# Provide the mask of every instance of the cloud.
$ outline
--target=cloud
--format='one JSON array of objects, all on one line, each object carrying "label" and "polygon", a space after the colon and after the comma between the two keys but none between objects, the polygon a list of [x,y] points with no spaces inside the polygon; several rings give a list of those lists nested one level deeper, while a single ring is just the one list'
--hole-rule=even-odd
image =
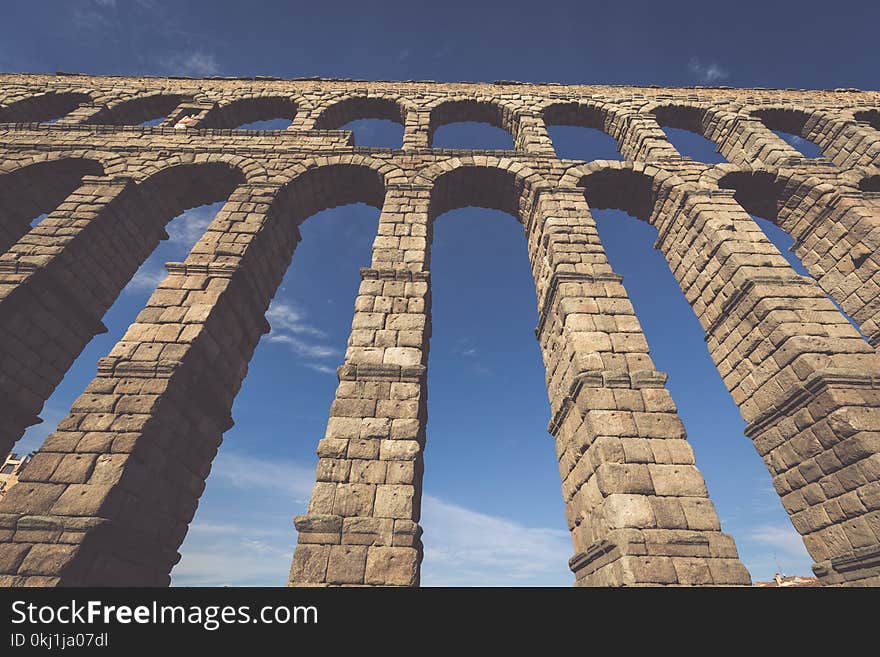
[{"label": "cloud", "polygon": [[472,510],[432,495],[425,495],[423,503],[422,525],[424,529],[425,556],[422,569],[422,582],[429,586],[524,586],[533,585],[570,586],[574,578],[567,567],[567,562],[573,551],[569,535],[560,512],[560,528],[541,528],[529,527],[514,521]]},{"label": "cloud", "polygon": [[[339,350],[322,343],[329,336],[323,331],[307,322],[305,312],[293,304],[276,300],[271,305],[266,314],[266,318],[270,323],[271,331],[265,338],[267,342],[286,345],[297,355],[312,361],[334,358],[339,359],[342,355]],[[335,369],[326,363],[304,362],[305,366],[316,371],[327,374],[335,373]]]},{"label": "cloud", "polygon": [[167,53],[156,58],[156,62],[165,74],[172,75],[195,77],[206,77],[218,75],[221,69],[214,54],[203,50],[190,50]]},{"label": "cloud", "polygon": [[265,316],[272,326],[272,330],[281,332],[284,331],[297,334],[319,337],[326,337],[326,333],[310,325],[305,320],[305,312],[291,304],[279,301],[274,301]]},{"label": "cloud", "polygon": [[803,539],[792,526],[781,525],[760,525],[752,527],[745,532],[745,537],[750,540],[763,545],[768,546],[791,557],[801,557],[804,553]]},{"label": "cloud", "polygon": [[324,365],[312,363],[308,363],[305,365],[309,368],[321,373],[328,374],[336,374],[336,368]]},{"label": "cloud", "polygon": [[98,45],[115,44],[121,56],[138,62],[143,73],[154,75],[174,75],[194,77],[205,77],[218,75],[221,69],[214,51],[219,44],[217,39],[197,30],[182,20],[175,4],[153,0],[127,0],[123,4],[113,0],[79,0],[67,4],[69,22],[76,32],[78,41]]},{"label": "cloud", "polygon": [[278,460],[269,460],[238,453],[225,453],[221,451],[213,462],[211,478],[245,491],[260,490],[282,493],[299,503],[306,504],[314,482],[314,469],[292,461]]},{"label": "cloud", "polygon": [[[315,476],[314,467],[285,459],[270,459],[245,453],[222,449],[213,462],[202,505],[180,550],[183,557],[172,573],[173,585],[181,586],[285,586],[296,541],[296,531],[291,521],[293,515],[305,512]],[[210,517],[216,509],[219,517]]]},{"label": "cloud", "polygon": [[292,556],[296,542],[296,533],[292,526],[287,530],[264,530],[256,522],[252,525],[218,524],[194,522],[189,529],[181,560],[172,572],[173,586],[282,586],[286,584]]},{"label": "cloud", "polygon": [[164,269],[151,264],[147,264],[138,270],[123,290],[123,293],[141,293],[145,291],[151,291],[157,288],[160,283],[165,279],[167,273]]},{"label": "cloud", "polygon": [[724,69],[718,64],[714,62],[704,62],[697,58],[692,58],[688,65],[690,72],[695,75],[700,82],[707,84],[715,84],[729,77],[729,72]]},{"label": "cloud", "polygon": [[169,241],[176,246],[184,247],[188,250],[198,241],[216,215],[219,203],[191,208],[174,219],[167,225],[167,232],[169,236]]}]

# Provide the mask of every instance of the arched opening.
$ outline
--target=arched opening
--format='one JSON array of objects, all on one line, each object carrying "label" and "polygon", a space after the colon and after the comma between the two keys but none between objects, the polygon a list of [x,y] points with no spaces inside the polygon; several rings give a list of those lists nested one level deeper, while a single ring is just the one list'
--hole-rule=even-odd
[{"label": "arched opening", "polygon": [[875,175],[866,177],[860,180],[858,186],[860,190],[868,192],[880,192],[880,175]]},{"label": "arched opening", "polygon": [[[760,172],[732,172],[721,178],[718,183],[720,188],[735,190],[734,198],[755,221],[767,237],[799,274],[812,276],[821,284],[826,274],[836,271],[846,257],[850,268],[857,268],[864,262],[867,255],[857,244],[846,244],[843,228],[838,227],[839,235],[830,234],[824,237],[825,241],[832,239],[837,245],[833,253],[828,249],[823,253],[817,252],[819,238],[815,231],[800,220],[802,213],[787,206],[797,188],[797,182],[783,180],[770,173]],[[828,298],[857,331],[861,333],[859,325],[843,308],[838,300],[827,294]],[[843,258],[837,250],[846,246],[848,252]]]},{"label": "arched opening", "polygon": [[50,92],[20,100],[0,109],[0,122],[7,123],[50,123],[62,118],[84,103],[91,102],[91,98],[86,94],[69,92]]},{"label": "arched opening", "polygon": [[324,110],[315,121],[315,129],[328,130],[349,130],[353,132],[355,145],[366,147],[400,148],[402,144],[406,109],[395,100],[378,97],[357,97],[343,100],[333,104]]},{"label": "arched opening", "polygon": [[865,122],[869,124],[875,129],[880,130],[880,110],[873,109],[875,110],[868,110],[856,112],[854,116],[856,120]]},{"label": "arched opening", "polygon": [[722,530],[735,538],[740,557],[755,581],[770,579],[775,572],[808,574],[812,562],[771,484],[768,472],[753,446],[743,436],[744,423],[705,346],[703,329],[683,294],[663,254],[653,248],[658,232],[651,224],[656,196],[651,177],[630,171],[600,170],[581,180],[592,215],[596,221],[601,240],[614,271],[623,276],[626,289],[649,345],[652,358],[658,369],[668,374],[667,386],[674,400],[696,458],[721,521]]},{"label": "arched opening", "polygon": [[512,117],[507,110],[496,104],[482,101],[461,100],[443,102],[431,110],[429,132],[429,145],[434,148],[497,150],[510,150],[514,149],[513,136],[515,131]]},{"label": "arched opening", "polygon": [[523,192],[523,183],[507,172],[492,168],[464,167],[443,175],[436,182],[430,213],[434,225],[431,246],[432,298],[432,339],[429,366],[429,399],[423,513],[425,556],[421,570],[424,585],[570,585],[572,580],[566,564],[571,554],[571,540],[565,523],[555,451],[546,429],[548,409],[543,364],[533,331],[537,316],[527,250],[521,226],[510,218],[520,216],[518,201]]},{"label": "arched opening", "polygon": [[696,161],[713,164],[728,162],[718,150],[715,143],[706,137],[705,127],[706,111],[701,108],[678,105],[666,105],[655,108],[652,112],[669,140],[679,153]]},{"label": "arched opening", "polygon": [[131,99],[103,109],[88,119],[85,123],[92,124],[115,125],[157,125],[167,118],[184,98],[180,95],[166,94],[155,94]]},{"label": "arched opening", "polygon": [[385,189],[380,175],[364,166],[334,165],[300,175],[277,195],[275,205],[282,228],[289,235],[299,230],[302,237],[289,267],[283,272],[289,253],[272,253],[273,278],[277,266],[279,280],[266,280],[267,289],[279,284],[265,317],[272,328],[260,341],[248,363],[246,379],[231,411],[236,425],[224,435],[224,444],[215,460],[195,518],[182,545],[180,563],[173,569],[173,586],[265,585],[282,587],[286,582],[296,538],[289,518],[305,512],[315,482],[316,442],[326,432],[327,414],[338,385],[335,369],[342,363],[352,323],[352,310],[361,278],[359,268],[368,266]]},{"label": "arched opening", "polygon": [[291,98],[280,96],[266,96],[239,99],[217,107],[209,111],[198,125],[199,128],[231,129],[286,129],[297,113],[297,105]]},{"label": "arched opening", "polygon": [[597,107],[576,103],[560,103],[547,106],[542,113],[544,121],[558,157],[564,159],[589,161],[598,160],[623,160],[616,139],[606,132],[607,120],[607,113]]},{"label": "arched opening", "polygon": [[[6,366],[0,381],[7,421],[0,439],[9,449],[33,421],[85,347],[104,330],[102,319],[160,242],[169,238],[164,228],[173,219],[191,209],[225,200],[244,179],[239,170],[224,163],[184,165],[163,169],[138,185],[128,185],[103,207],[79,212],[95,198],[87,188],[83,200],[71,197],[71,213],[56,213],[44,220],[12,247],[18,253],[42,263],[26,281],[0,295],[0,330],[20,337],[15,344],[6,345],[0,353]],[[154,286],[165,275],[153,268],[151,280]],[[82,366],[94,371],[94,359]],[[140,272],[141,283],[148,272]],[[191,224],[190,216],[180,221]],[[101,193],[110,194],[108,186]]]},{"label": "arched opening", "polygon": [[92,160],[72,158],[35,163],[21,168],[0,177],[0,206],[2,213],[0,220],[0,253],[3,253],[49,213],[56,209],[82,182],[83,176],[90,175],[100,175],[104,172],[100,164]]},{"label": "arched opening", "polygon": [[811,116],[802,111],[786,109],[770,109],[755,110],[751,115],[759,118],[765,126],[807,158],[814,158],[823,157],[822,148],[809,138],[806,125]]}]

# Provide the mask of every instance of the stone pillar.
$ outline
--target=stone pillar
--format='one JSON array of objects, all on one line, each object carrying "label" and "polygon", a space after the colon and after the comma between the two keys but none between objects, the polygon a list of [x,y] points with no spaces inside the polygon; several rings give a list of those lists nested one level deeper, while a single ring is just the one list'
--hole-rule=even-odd
[{"label": "stone pillar", "polygon": [[188,116],[193,116],[193,120],[187,127],[194,128],[199,127],[200,122],[204,120],[208,113],[216,107],[216,103],[208,102],[197,102],[190,100],[184,100],[168,116],[160,125],[163,127],[172,127],[182,119]]},{"label": "stone pillar", "polygon": [[539,303],[539,322],[536,330],[545,363],[552,416],[548,429],[555,439],[568,521],[575,552],[569,563],[579,586],[681,585],[749,585],[749,576],[739,559],[733,540],[723,533],[673,401],[665,385],[666,375],[656,370],[621,279],[609,265],[581,189],[542,191],[526,226]]},{"label": "stone pillar", "polygon": [[803,163],[805,158],[799,151],[772,132],[759,118],[731,112],[718,117],[717,126],[709,138],[716,142],[719,152],[731,163],[737,164],[761,162],[765,164],[775,166],[798,165]]},{"label": "stone pillar", "polygon": [[518,112],[517,118],[518,129],[515,138],[515,150],[528,153],[556,157],[556,153],[551,139],[541,114],[533,112]]},{"label": "stone pillar", "polygon": [[270,299],[282,277],[299,236],[296,229],[276,219],[269,209],[276,190],[270,187],[244,186],[237,188],[184,263],[169,263],[169,273],[121,340],[99,364],[97,374],[0,504],[0,585],[148,586],[165,585],[196,507],[223,432],[232,426],[230,409],[257,341],[269,329],[264,317]]},{"label": "stone pillar", "polygon": [[880,166],[880,133],[868,123],[848,119],[832,114],[814,112],[804,126],[807,136],[823,149],[824,156],[841,168]]},{"label": "stone pillar", "polygon": [[103,110],[103,105],[91,103],[86,103],[79,106],[55,122],[56,125],[66,125],[87,123],[89,119]]},{"label": "stone pillar", "polygon": [[431,190],[415,187],[389,187],[373,248],[373,265],[363,272],[344,364],[338,369],[339,384],[324,437],[319,441],[316,480],[307,513],[294,519],[299,538],[290,573],[291,586],[363,585],[417,586],[422,552],[420,518],[422,461],[427,415],[425,379],[430,331],[430,293],[427,266],[428,207]]},{"label": "stone pillar", "polygon": [[617,139],[620,152],[627,161],[651,162],[669,159],[681,160],[681,156],[668,139],[653,114],[620,114],[613,118],[615,125],[615,133],[609,133]]},{"label": "stone pillar", "polygon": [[798,276],[728,192],[677,189],[659,200],[654,219],[660,234],[657,242],[705,330],[709,352],[748,425],[746,431],[769,468],[777,492],[815,561],[814,570],[825,583],[880,584],[880,358],[838,311],[811,278]]},{"label": "stone pillar", "polygon": [[430,148],[431,133],[430,124],[430,111],[421,111],[411,108],[406,112],[402,150],[417,150]]},{"label": "stone pillar", "polygon": [[847,314],[851,316],[873,346],[880,344],[880,195],[868,192],[844,192],[829,184],[815,184],[793,190],[791,197],[778,211],[777,224],[796,240],[792,248],[825,292],[835,300]]},{"label": "stone pillar", "polygon": [[45,402],[76,358],[94,335],[105,332],[101,319],[124,285],[164,235],[163,228],[142,215],[135,216],[116,210],[121,196],[134,187],[130,179],[84,176],[81,186],[44,219],[23,236],[0,257],[0,417],[0,453],[7,454],[28,426],[41,421],[37,416]]}]

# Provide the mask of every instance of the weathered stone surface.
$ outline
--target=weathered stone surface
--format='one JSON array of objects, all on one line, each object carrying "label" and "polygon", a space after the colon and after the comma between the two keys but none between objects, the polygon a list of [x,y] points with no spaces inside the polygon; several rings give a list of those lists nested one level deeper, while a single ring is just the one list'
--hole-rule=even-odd
[{"label": "weathered stone surface", "polygon": [[[457,84],[315,80],[208,80],[0,74],[0,451],[7,451],[30,423],[83,348],[103,327],[99,320],[165,234],[165,224],[188,207],[225,203],[183,263],[168,263],[168,275],[50,437],[0,504],[0,583],[16,585],[165,585],[207,477],[253,350],[267,329],[266,312],[301,236],[296,226],[323,209],[360,201],[382,209],[370,263],[363,263],[351,332],[325,433],[318,443],[316,481],[306,514],[297,518],[298,544],[289,577],[293,585],[416,585],[421,557],[419,515],[427,414],[427,358],[431,328],[430,241],[433,220],[447,210],[470,205],[502,208],[523,223],[538,303],[538,325],[566,511],[576,553],[570,562],[578,585],[744,585],[749,579],[717,517],[662,372],[657,371],[623,283],[605,256],[589,207],[619,208],[655,226],[659,248],[705,331],[707,348],[825,582],[836,584],[878,583],[880,574],[880,362],[873,346],[880,340],[880,289],[877,92],[642,88],[516,84]],[[434,129],[448,122],[487,119],[511,133],[515,147],[504,154],[431,148]],[[574,162],[557,159],[547,125],[599,127],[615,139],[624,161]],[[379,112],[405,125],[401,149],[355,149],[344,124]],[[710,165],[680,157],[660,126],[684,127],[713,140],[730,164]],[[789,233],[811,277],[798,276],[748,216],[761,215]],[[771,131],[791,132],[820,145],[826,158],[808,161]],[[273,115],[293,120],[285,131],[238,130],[239,126]],[[870,343],[841,315],[829,297],[851,316]],[[161,126],[138,126],[146,119],[164,117]]]}]

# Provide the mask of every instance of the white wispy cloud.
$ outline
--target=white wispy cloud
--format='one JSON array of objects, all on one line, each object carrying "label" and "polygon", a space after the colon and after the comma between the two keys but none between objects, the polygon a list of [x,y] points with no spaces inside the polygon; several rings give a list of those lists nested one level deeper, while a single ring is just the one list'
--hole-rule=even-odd
[{"label": "white wispy cloud", "polygon": [[772,525],[761,525],[755,526],[746,531],[745,538],[771,548],[776,551],[781,552],[793,557],[801,557],[804,552],[803,539],[791,525],[776,524]]},{"label": "white wispy cloud", "polygon": [[143,68],[143,72],[150,74],[206,77],[220,74],[221,68],[214,50],[219,46],[217,39],[185,22],[181,19],[175,3],[152,0],[127,0],[123,6],[118,6],[117,0],[75,0],[64,6],[68,12],[69,20],[79,39],[93,43],[115,43]]},{"label": "white wispy cloud", "polygon": [[272,326],[273,332],[288,332],[303,335],[308,335],[318,337],[326,337],[325,332],[311,325],[306,322],[305,312],[290,303],[279,301],[274,301],[265,316]]},{"label": "white wispy cloud", "polygon": [[342,356],[340,350],[322,343],[328,338],[327,333],[307,322],[306,312],[294,304],[284,301],[274,300],[266,314],[266,318],[271,327],[271,331],[265,338],[269,343],[283,344],[287,346],[297,355],[309,360],[303,364],[316,371],[329,374],[336,372],[328,363],[313,362],[333,358],[338,359]]},{"label": "white wispy cloud", "polygon": [[245,491],[256,490],[268,490],[282,494],[298,503],[306,504],[314,482],[314,469],[292,461],[278,460],[270,460],[240,453],[225,453],[221,451],[213,462],[211,477]]},{"label": "white wispy cloud", "polygon": [[220,67],[214,54],[203,50],[195,49],[171,52],[156,57],[156,62],[165,74],[194,77],[208,77],[220,74]]},{"label": "white wispy cloud", "polygon": [[190,526],[181,560],[172,572],[172,581],[174,586],[285,586],[296,541],[296,534],[291,522],[289,530],[278,529],[273,531],[262,528],[259,522],[240,525],[230,523],[218,524],[195,522]]},{"label": "white wispy cloud", "polygon": [[567,568],[567,562],[573,551],[569,534],[559,513],[560,528],[529,527],[515,521],[473,510],[432,495],[425,495],[421,523],[424,529],[425,556],[422,568],[422,582],[429,586],[523,586],[534,585],[571,586],[574,577]]},{"label": "white wispy cloud", "polygon": [[123,293],[140,293],[153,290],[166,278],[167,272],[162,268],[155,265],[149,264],[140,268],[135,274],[123,290]]},{"label": "white wispy cloud", "polygon": [[688,67],[691,73],[695,75],[698,80],[703,83],[710,84],[717,83],[729,77],[729,72],[721,67],[717,62],[705,62],[695,57],[690,60]]},{"label": "white wispy cloud", "polygon": [[[183,259],[192,247],[204,233],[215,216],[221,204],[217,203],[193,208],[186,211],[171,221],[166,227],[168,235],[168,242],[172,247],[175,258]],[[156,261],[153,257],[140,268],[129,282],[124,291],[130,293],[138,293],[154,290],[166,277],[167,273],[162,263]]]},{"label": "white wispy cloud", "polygon": [[184,212],[169,223],[167,227],[170,242],[179,247],[191,248],[203,234],[216,215],[218,203],[193,208]]}]

